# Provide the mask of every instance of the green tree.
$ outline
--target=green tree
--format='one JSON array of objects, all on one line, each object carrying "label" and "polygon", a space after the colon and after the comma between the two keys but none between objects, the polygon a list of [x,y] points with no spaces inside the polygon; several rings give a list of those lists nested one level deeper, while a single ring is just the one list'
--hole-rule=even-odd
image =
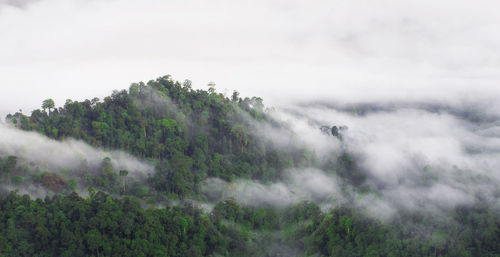
[{"label": "green tree", "polygon": [[101,181],[100,185],[107,189],[111,187],[115,182],[116,178],[116,174],[113,167],[111,160],[109,157],[105,157],[102,162],[101,165]]},{"label": "green tree", "polygon": [[17,156],[13,156],[11,155],[7,157],[7,158],[4,165],[4,170],[6,175],[6,179],[7,183],[10,183],[11,181],[11,176],[13,172],[17,165],[18,160]]},{"label": "green tree", "polygon": [[101,235],[99,231],[95,229],[91,229],[86,235],[85,238],[88,246],[91,251],[95,251],[97,254],[98,257],[99,255],[99,249],[102,245],[102,239]]},{"label": "green tree", "polygon": [[246,127],[242,125],[236,125],[238,126],[233,126],[231,129],[231,135],[235,138],[236,138],[239,145],[240,152],[242,152],[244,151],[244,147],[248,144],[248,138],[247,134]]},{"label": "green tree", "polygon": [[122,182],[122,189],[123,193],[126,193],[126,176],[127,176],[129,172],[126,170],[120,170],[119,174],[121,178]]},{"label": "green tree", "polygon": [[55,107],[55,103],[53,99],[47,99],[43,101],[42,105],[42,109],[45,111],[47,108],[49,112],[49,117],[50,115],[51,109]]}]

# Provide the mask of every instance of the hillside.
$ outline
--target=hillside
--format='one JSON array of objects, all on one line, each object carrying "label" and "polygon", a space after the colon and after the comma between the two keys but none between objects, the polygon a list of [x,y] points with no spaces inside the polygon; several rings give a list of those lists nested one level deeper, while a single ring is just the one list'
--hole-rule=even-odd
[{"label": "hillside", "polygon": [[[362,159],[345,144],[349,129],[341,124],[320,124],[311,119],[306,121],[318,132],[313,135],[294,129],[293,120],[282,119],[273,110],[265,107],[260,97],[243,98],[235,91],[229,98],[212,87],[207,90],[194,90],[188,80],[182,83],[175,81],[168,75],[145,83],[133,83],[128,90],[115,91],[106,98],[80,101],[69,100],[60,108],[49,98],[42,103],[42,109],[34,110],[29,116],[19,112],[6,117],[8,125],[0,128],[3,137],[0,143],[0,186],[3,196],[0,202],[0,255],[13,256],[314,256],[492,256],[500,253],[500,216],[496,207],[489,205],[494,200],[477,195],[475,205],[457,204],[438,213],[400,207],[389,219],[359,203],[383,200],[383,185],[370,181],[370,173],[358,165]],[[432,167],[424,166],[425,176],[415,183],[429,185],[438,181]],[[308,137],[320,138],[322,144],[336,146],[326,151],[308,144]]]}]

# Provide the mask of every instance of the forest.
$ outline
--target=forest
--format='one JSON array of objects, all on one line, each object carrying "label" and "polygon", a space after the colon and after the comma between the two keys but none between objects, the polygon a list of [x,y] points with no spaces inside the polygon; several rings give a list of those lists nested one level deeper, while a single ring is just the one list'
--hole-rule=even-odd
[{"label": "forest", "polygon": [[[384,185],[373,183],[369,172],[359,164],[362,160],[344,144],[350,129],[342,123],[322,124],[311,122],[325,142],[340,146],[325,153],[304,142],[308,134],[298,134],[287,121],[276,118],[274,109],[265,106],[262,97],[242,97],[235,91],[229,96],[218,92],[212,84],[207,90],[193,89],[191,81],[178,82],[168,75],[146,82],[133,83],[127,90],[118,90],[103,99],[68,100],[59,108],[51,98],[42,102],[41,107],[28,115],[19,112],[8,115],[2,133],[20,133],[31,140],[32,148],[39,140],[58,150],[43,150],[44,155],[21,148],[6,147],[0,141],[0,256],[500,256],[500,215],[497,203],[500,193],[497,186],[492,196],[474,195],[474,204],[458,204],[438,212],[401,206],[389,217],[378,215],[358,203],[363,199],[381,199]],[[426,166],[421,169],[426,175],[411,183],[430,185],[439,180],[432,172],[433,167]],[[334,177],[336,186],[312,184],[319,175],[324,184]],[[492,182],[477,175],[473,180],[482,186]],[[283,192],[273,200],[266,192]],[[455,171],[465,180],[464,170]]]}]

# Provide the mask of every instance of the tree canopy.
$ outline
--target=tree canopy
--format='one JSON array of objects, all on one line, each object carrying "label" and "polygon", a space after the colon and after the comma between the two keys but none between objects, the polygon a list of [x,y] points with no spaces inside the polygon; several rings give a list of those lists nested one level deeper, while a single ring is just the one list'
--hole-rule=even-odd
[{"label": "tree canopy", "polygon": [[[271,118],[260,97],[242,98],[236,90],[229,98],[217,91],[213,82],[207,91],[193,89],[191,81],[177,82],[167,75],[147,82],[133,83],[128,90],[115,91],[101,101],[97,98],[78,101],[68,99],[62,107],[56,107],[52,99],[44,100],[40,110],[34,110],[29,116],[20,112],[8,115],[7,120],[19,129],[37,132],[55,140],[76,139],[106,151],[121,150],[154,165],[154,173],[141,177],[132,169],[122,169],[111,157],[99,158],[97,165],[89,165],[85,159],[69,168],[60,170],[10,154],[0,152],[0,237],[0,256],[7,256],[496,256],[500,254],[500,212],[483,201],[474,206],[460,206],[436,216],[429,212],[402,211],[391,220],[379,219],[348,202],[328,208],[318,203],[305,201],[285,207],[239,205],[237,199],[228,198],[212,204],[200,188],[206,178],[217,178],[228,183],[241,179],[249,179],[265,184],[282,181],[286,169],[314,167],[342,178],[341,190],[359,190],[361,196],[370,190],[364,171],[359,168],[357,161],[347,150],[333,154],[326,160],[318,158],[313,150],[291,140],[287,147],[280,146],[262,136],[256,124],[287,132],[287,126]],[[317,129],[342,141],[342,133],[348,129],[343,126],[322,126]],[[39,192],[43,197],[34,199],[20,192]]]}]

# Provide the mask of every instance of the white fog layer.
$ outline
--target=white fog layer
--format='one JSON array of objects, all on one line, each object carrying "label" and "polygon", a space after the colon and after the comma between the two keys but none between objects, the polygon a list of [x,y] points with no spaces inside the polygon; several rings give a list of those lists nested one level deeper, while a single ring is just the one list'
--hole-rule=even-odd
[{"label": "white fog layer", "polygon": [[104,158],[109,157],[113,166],[116,171],[123,169],[129,171],[129,176],[139,179],[145,179],[149,173],[152,175],[154,171],[154,166],[139,160],[131,155],[122,151],[105,151],[91,146],[81,141],[70,139],[62,141],[57,141],[46,137],[35,132],[28,132],[0,123],[0,153],[3,155],[13,155],[29,162],[33,162],[38,166],[45,167],[49,171],[58,173],[63,169],[70,170],[84,166],[91,170],[99,168]]},{"label": "white fog layer", "polygon": [[[305,200],[315,201],[327,208],[348,202],[366,209],[374,215],[385,216],[393,214],[399,209],[419,211],[445,211],[460,205],[470,205],[481,199],[497,206],[495,198],[500,192],[500,133],[500,121],[496,110],[484,109],[481,104],[466,106],[418,104],[378,103],[336,107],[331,105],[315,103],[274,110],[271,115],[278,120],[291,126],[292,131],[278,131],[265,126],[256,130],[265,140],[273,140],[277,146],[285,147],[292,142],[301,142],[316,153],[323,160],[334,160],[342,152],[347,152],[355,161],[359,169],[366,177],[364,185],[370,187],[371,193],[364,193],[355,189],[334,172],[328,172],[315,169],[299,169],[288,171],[284,181],[264,185],[254,181],[240,180],[230,183],[215,179],[206,180],[205,188],[210,195],[225,198],[233,197],[242,204],[253,206],[261,204],[268,205],[285,206]],[[320,125],[348,126],[342,134],[342,140],[321,132]]]}]

